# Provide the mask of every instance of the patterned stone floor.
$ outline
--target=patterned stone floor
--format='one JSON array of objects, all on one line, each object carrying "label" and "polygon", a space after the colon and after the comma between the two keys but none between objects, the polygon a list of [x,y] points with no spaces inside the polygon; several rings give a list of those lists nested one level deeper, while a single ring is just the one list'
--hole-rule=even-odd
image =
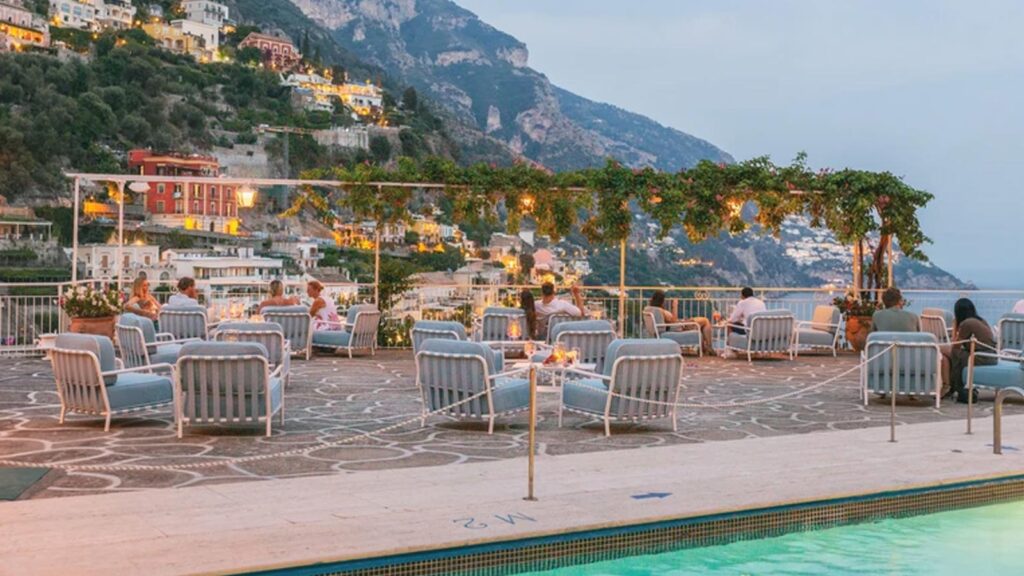
[{"label": "patterned stone floor", "polygon": [[[160,470],[53,470],[21,497],[34,498],[316,475],[358,470],[454,464],[522,456],[526,453],[527,417],[523,414],[500,420],[493,436],[486,435],[486,425],[432,417],[423,429],[417,420],[382,434],[373,432],[417,417],[420,406],[410,351],[383,351],[373,358],[322,357],[293,363],[293,378],[287,393],[286,423],[267,438],[254,428],[222,427],[189,428],[181,441],[175,437],[169,408],[114,419],[110,433],[104,433],[101,419],[72,414],[64,425],[57,424],[58,402],[48,363],[38,359],[0,359],[0,458],[47,465],[63,464],[168,466]],[[678,432],[673,433],[667,420],[640,426],[615,424],[611,438],[604,437],[600,422],[567,413],[564,428],[557,428],[557,393],[539,396],[538,437],[540,454],[552,455],[860,428],[879,427],[878,434],[888,437],[889,403],[874,398],[867,408],[861,404],[855,372],[827,385],[766,403],[728,408],[680,409]],[[684,401],[705,404],[756,401],[804,389],[856,366],[853,354],[838,357],[812,355],[794,360],[756,361],[687,358]],[[901,424],[966,418],[966,406],[945,402],[939,410],[926,400],[899,401],[896,419]],[[271,457],[204,468],[176,469],[170,467],[262,455]],[[366,433],[370,436],[348,445],[326,447],[322,444]],[[975,411],[980,418],[990,415],[992,403],[985,396]],[[1007,405],[1007,414],[1024,411],[1021,405]],[[291,455],[273,456],[289,450]]]}]

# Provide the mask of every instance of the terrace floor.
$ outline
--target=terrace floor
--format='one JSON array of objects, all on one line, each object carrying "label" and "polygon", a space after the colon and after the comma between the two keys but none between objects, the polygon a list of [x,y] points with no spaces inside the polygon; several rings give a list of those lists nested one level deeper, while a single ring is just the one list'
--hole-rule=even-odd
[{"label": "terrace floor", "polygon": [[[348,358],[323,356],[292,362],[293,377],[286,394],[286,424],[275,424],[273,437],[266,438],[254,427],[187,427],[184,439],[176,439],[169,408],[113,419],[110,433],[104,433],[101,419],[72,414],[64,425],[58,424],[58,401],[48,363],[42,359],[0,359],[0,458],[35,463],[44,468],[58,464],[158,466],[157,470],[63,470],[56,467],[20,497],[26,499],[324,475],[340,472],[433,466],[506,459],[526,455],[527,421],[526,414],[500,419],[493,436],[487,436],[485,424],[432,417],[423,429],[418,422],[420,402],[414,379],[413,357],[410,351],[384,350],[374,357]],[[754,405],[723,408],[680,409],[678,433],[665,421],[642,426],[616,424],[607,439],[598,421],[566,413],[564,429],[557,428],[557,394],[539,394],[538,451],[545,455],[561,455],[876,427],[879,439],[888,439],[889,403],[875,398],[866,408],[861,402],[855,370],[832,383],[782,399]],[[759,360],[687,359],[683,401],[707,404],[754,401],[801,390],[855,367],[855,355],[803,356],[796,360]],[[932,401],[900,400],[896,414],[899,425],[965,419],[967,406],[946,402],[937,410]],[[991,415],[992,402],[985,395],[974,413],[980,418]],[[370,435],[350,444],[323,446],[365,433]],[[235,458],[249,460],[205,467],[195,465]],[[1024,414],[1024,405],[1006,405],[1007,414]],[[373,432],[406,422],[382,433]]]}]

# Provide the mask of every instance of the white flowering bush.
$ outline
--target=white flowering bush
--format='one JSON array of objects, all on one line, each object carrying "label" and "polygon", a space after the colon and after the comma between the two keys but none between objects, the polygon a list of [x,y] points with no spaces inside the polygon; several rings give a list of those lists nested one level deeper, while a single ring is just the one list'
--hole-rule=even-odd
[{"label": "white flowering bush", "polygon": [[80,285],[76,287],[69,287],[61,296],[60,305],[67,315],[72,318],[98,318],[107,317],[119,314],[123,307],[123,298],[120,292],[114,288],[98,288],[88,285]]}]

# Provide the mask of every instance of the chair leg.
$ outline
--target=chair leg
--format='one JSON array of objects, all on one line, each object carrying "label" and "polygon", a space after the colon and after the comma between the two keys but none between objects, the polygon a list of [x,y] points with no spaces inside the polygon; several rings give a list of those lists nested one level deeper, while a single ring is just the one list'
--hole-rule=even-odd
[{"label": "chair leg", "polygon": [[63,424],[65,420],[66,410],[65,406],[62,405],[60,410],[59,423]]},{"label": "chair leg", "polygon": [[674,406],[672,412],[671,418],[672,416],[672,422],[673,432],[677,432],[678,430],[678,424],[676,408]]},{"label": "chair leg", "polygon": [[106,416],[105,423],[104,432],[109,432],[110,428],[111,418],[111,414],[108,412]]},{"label": "chair leg", "polygon": [[488,433],[489,435],[493,434],[493,431],[495,422],[495,418],[492,414],[489,419]]},{"label": "chair leg", "polygon": [[272,429],[272,420],[273,420],[272,416],[268,416],[266,420],[266,437],[270,437],[272,433],[271,427]]},{"label": "chair leg", "polygon": [[558,428],[562,428],[563,418],[563,407],[561,401],[558,408]]},{"label": "chair leg", "polygon": [[183,421],[179,416],[177,423],[177,436],[180,440],[183,436]]},{"label": "chair leg", "polygon": [[610,419],[606,416],[604,419],[605,436],[610,438]]}]

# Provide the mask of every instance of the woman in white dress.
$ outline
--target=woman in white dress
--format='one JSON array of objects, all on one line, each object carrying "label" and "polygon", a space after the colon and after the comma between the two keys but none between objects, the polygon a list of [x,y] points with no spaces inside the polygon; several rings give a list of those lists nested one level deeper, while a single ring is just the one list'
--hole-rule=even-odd
[{"label": "woman in white dress", "polygon": [[327,330],[342,330],[342,324],[337,312],[336,304],[330,299],[322,296],[324,285],[317,280],[312,280],[307,283],[307,295],[312,299],[312,303],[310,307],[310,314],[313,319],[313,329],[322,331]]}]

